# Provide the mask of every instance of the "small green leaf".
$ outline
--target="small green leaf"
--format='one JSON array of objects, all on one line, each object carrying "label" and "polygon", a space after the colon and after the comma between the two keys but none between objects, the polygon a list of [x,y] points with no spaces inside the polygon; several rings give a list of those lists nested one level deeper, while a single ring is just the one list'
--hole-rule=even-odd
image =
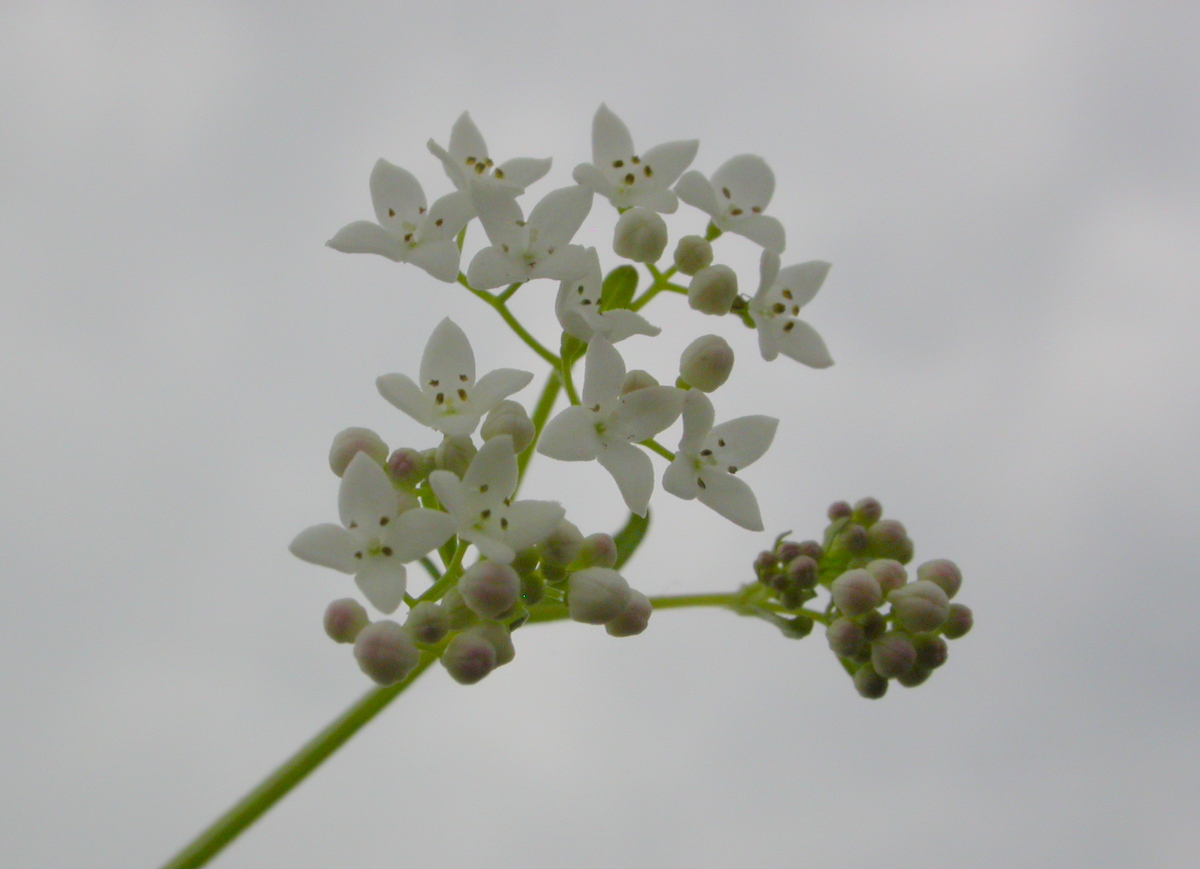
[{"label": "small green leaf", "polygon": [[615,268],[605,277],[602,286],[600,311],[606,311],[619,308],[629,308],[635,293],[639,277],[637,269],[630,265],[626,264]]},{"label": "small green leaf", "polygon": [[618,553],[614,569],[620,569],[629,559],[640,545],[648,530],[650,514],[648,509],[646,516],[642,517],[631,513],[624,527],[614,535],[614,540]]}]

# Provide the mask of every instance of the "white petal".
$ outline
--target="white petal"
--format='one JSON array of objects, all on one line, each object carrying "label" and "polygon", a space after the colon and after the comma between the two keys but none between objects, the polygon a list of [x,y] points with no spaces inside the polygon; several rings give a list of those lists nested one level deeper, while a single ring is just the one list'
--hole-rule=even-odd
[{"label": "white petal", "polygon": [[615,160],[626,160],[634,154],[632,138],[624,122],[602,103],[594,115],[592,133],[593,160],[596,166],[603,167]]},{"label": "white petal", "polygon": [[402,513],[392,524],[390,529],[384,536],[387,543],[393,550],[393,557],[402,562],[409,562],[421,557],[440,546],[454,533],[456,526],[455,520],[447,513],[424,508],[415,508]]},{"label": "white petal", "polygon": [[730,231],[741,235],[762,246],[766,249],[781,253],[786,248],[786,237],[784,227],[777,219],[768,215],[749,215],[751,216],[723,221],[722,226]]},{"label": "white petal", "polygon": [[452,472],[444,470],[434,470],[428,477],[429,484],[437,497],[439,502],[461,527],[463,523],[471,518],[467,511],[468,506],[461,482]]},{"label": "white petal", "polygon": [[651,459],[639,448],[627,443],[613,442],[598,455],[598,461],[614,478],[629,510],[639,516],[645,516],[653,489],[654,477]]},{"label": "white petal", "polygon": [[708,443],[718,460],[718,465],[724,469],[732,466],[739,471],[757,461],[770,447],[776,432],[778,420],[764,415],[752,415],[738,418],[715,426],[707,438]]},{"label": "white petal", "polygon": [[684,392],[674,387],[664,386],[649,386],[623,395],[619,401],[614,427],[628,440],[640,442],[652,437],[673,424],[679,417],[682,411]]},{"label": "white petal", "polygon": [[580,245],[570,244],[557,247],[552,254],[540,261],[537,265],[529,274],[530,279],[541,278],[557,280],[570,280],[585,274],[589,265],[588,249]]},{"label": "white petal", "polygon": [[504,511],[508,524],[503,540],[515,550],[525,549],[544,540],[566,515],[561,503],[537,500],[523,500],[514,502]]},{"label": "white petal", "polygon": [[671,494],[686,500],[694,499],[700,491],[695,467],[691,459],[682,455],[678,455],[667,468],[662,479],[663,488]]},{"label": "white petal", "polygon": [[654,147],[641,155],[644,164],[652,167],[654,183],[666,187],[672,186],[694,159],[698,149],[698,140],[671,141]]},{"label": "white petal", "polygon": [[705,484],[699,491],[697,496],[701,502],[732,522],[751,531],[762,531],[763,527],[760,511],[755,497],[751,489],[744,481],[726,473],[710,473],[703,476]]},{"label": "white petal", "polygon": [[488,290],[518,282],[523,282],[529,279],[528,269],[521,263],[504,254],[499,247],[487,247],[478,251],[472,260],[467,270],[467,281],[476,290]]},{"label": "white petal", "polygon": [[766,247],[760,256],[760,285],[754,297],[756,301],[762,302],[775,284],[780,268],[780,258],[778,253]]},{"label": "white petal", "polygon": [[543,249],[561,246],[569,243],[589,213],[592,205],[593,191],[581,185],[572,186],[551,191],[533,208],[528,221],[529,229],[537,231],[537,246]]},{"label": "white petal", "polygon": [[678,207],[678,197],[670,190],[665,188],[641,187],[632,188],[629,192],[630,205],[639,205],[654,211],[666,214],[674,213]]},{"label": "white petal", "polygon": [[683,433],[679,446],[679,453],[695,455],[703,449],[705,438],[711,430],[714,422],[714,409],[710,399],[701,390],[691,389],[684,394],[682,409],[683,425]]},{"label": "white petal", "polygon": [[331,568],[347,574],[354,574],[358,569],[358,564],[354,557],[358,541],[344,528],[331,522],[307,528],[298,535],[289,546],[289,551],[294,555],[310,563]]},{"label": "white petal", "polygon": [[518,475],[518,469],[511,436],[501,435],[486,441],[472,460],[462,480],[462,488],[474,504],[484,505],[497,504],[512,494],[516,487]]},{"label": "white petal", "polygon": [[551,158],[513,158],[498,166],[495,174],[501,177],[506,181],[516,185],[521,191],[547,174],[552,164]]},{"label": "white petal", "polygon": [[725,162],[712,176],[712,186],[716,191],[720,191],[724,199],[749,213],[753,207],[765,209],[773,196],[775,181],[773,172],[762,158],[756,155],[737,155]]},{"label": "white petal", "polygon": [[662,329],[651,324],[636,312],[626,309],[613,309],[597,315],[595,325],[601,333],[612,343],[618,342],[634,335],[658,336]]},{"label": "white petal", "polygon": [[596,459],[601,447],[595,429],[596,415],[585,408],[576,405],[565,409],[548,422],[543,431],[538,443],[537,452],[560,461],[588,461]]},{"label": "white petal", "polygon": [[419,181],[410,172],[381,159],[376,162],[370,177],[370,187],[373,205],[378,223],[394,235],[401,237],[408,231],[402,226],[406,222],[415,225],[426,205],[425,197]]},{"label": "white petal", "polygon": [[813,299],[821,287],[831,267],[830,263],[819,261],[810,261],[782,269],[774,283],[779,292],[785,289],[790,291],[790,298],[783,299],[788,305],[804,306]]},{"label": "white petal", "polygon": [[591,407],[597,404],[603,404],[620,395],[622,385],[626,372],[626,367],[620,355],[610,342],[602,337],[598,336],[588,345],[585,360],[585,374],[582,395],[582,401],[585,406]]},{"label": "white petal", "polygon": [[832,365],[833,361],[821,336],[808,324],[799,320],[790,320],[791,328],[786,331],[780,331],[777,336],[779,351],[797,361],[814,368],[824,368]]},{"label": "white petal", "polygon": [[718,214],[721,208],[712,185],[704,176],[697,171],[693,170],[684,173],[675,187],[674,191],[682,201],[697,208],[714,217]]},{"label": "white petal", "polygon": [[572,178],[579,184],[588,188],[612,201],[617,189],[597,167],[590,163],[579,164],[573,171]]},{"label": "white petal", "polygon": [[361,570],[355,576],[356,584],[373,606],[381,612],[387,614],[394,612],[402,601],[406,587],[406,571],[404,565],[393,557],[379,556],[366,556]]},{"label": "white petal", "polygon": [[468,436],[473,433],[481,421],[482,415],[473,411],[470,406],[459,403],[451,404],[447,403],[444,407],[435,409],[431,427],[448,436]]},{"label": "white petal", "polygon": [[755,315],[752,310],[751,315],[756,324],[761,355],[765,361],[773,361],[779,354],[779,347],[776,334],[777,330],[773,320],[765,315]]},{"label": "white petal", "polygon": [[433,420],[433,406],[431,397],[423,392],[408,376],[397,373],[392,373],[377,377],[376,383],[378,391],[386,400],[424,426],[430,426]]},{"label": "white petal", "polygon": [[507,544],[476,529],[468,529],[460,532],[461,537],[474,545],[485,558],[501,563],[510,564],[515,557],[515,551]]},{"label": "white petal", "polygon": [[524,237],[519,224],[525,219],[521,207],[515,202],[513,190],[497,185],[480,185],[472,188],[471,198],[476,212],[490,241],[497,247],[507,245],[511,248],[522,247]]},{"label": "white petal", "polygon": [[438,392],[454,394],[458,389],[469,389],[475,382],[475,358],[469,341],[463,330],[447,317],[438,324],[431,335],[424,350],[420,367],[420,387],[428,394],[434,395],[436,412],[436,396]]},{"label": "white petal", "polygon": [[421,234],[422,242],[436,238],[445,239],[453,239],[458,233],[475,215],[475,208],[470,195],[457,191],[441,197],[431,205],[422,225]]},{"label": "white petal", "polygon": [[408,251],[408,262],[421,268],[437,279],[449,283],[455,283],[459,270],[460,252],[454,241],[447,240],[424,243]]},{"label": "white petal", "polygon": [[470,393],[470,399],[473,410],[481,415],[485,415],[503,400],[527,386],[533,377],[532,373],[515,369],[503,368],[488,373],[477,382]]},{"label": "white petal", "polygon": [[358,452],[351,460],[343,474],[339,490],[339,517],[346,528],[360,528],[366,533],[377,534],[387,523],[396,517],[399,506],[394,488],[386,472],[364,452]]},{"label": "white petal", "polygon": [[405,244],[378,225],[367,221],[356,221],[342,228],[325,245],[339,251],[349,253],[371,253],[384,256],[399,263],[405,259]]},{"label": "white petal", "polygon": [[479,130],[470,117],[468,112],[464,111],[452,126],[449,144],[449,153],[459,164],[463,164],[466,158],[474,156],[477,160],[484,160],[488,157],[487,146]]},{"label": "white petal", "polygon": [[431,138],[427,142],[427,149],[442,162],[445,173],[459,191],[465,191],[469,182],[465,174],[464,167],[460,168],[448,152]]}]

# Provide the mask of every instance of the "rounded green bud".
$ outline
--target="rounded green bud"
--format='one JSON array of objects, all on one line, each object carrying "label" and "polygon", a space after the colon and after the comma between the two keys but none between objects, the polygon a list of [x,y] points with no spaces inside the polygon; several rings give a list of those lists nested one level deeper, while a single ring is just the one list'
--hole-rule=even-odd
[{"label": "rounded green bud", "polygon": [[691,342],[681,355],[680,364],[680,376],[690,386],[707,393],[714,391],[725,383],[730,375],[734,364],[734,353],[727,341],[722,337],[710,334],[702,336]]},{"label": "rounded green bud", "polygon": [[896,677],[898,682],[903,686],[909,688],[915,687],[925,682],[933,672],[930,669],[923,667],[918,664],[905,673]]},{"label": "rounded green bud", "polygon": [[913,638],[913,642],[917,652],[917,666],[930,670],[935,669],[945,664],[948,658],[948,645],[942,637],[934,635],[922,634]]},{"label": "rounded green bud", "polygon": [[799,555],[805,554],[799,543],[790,540],[786,540],[777,545],[775,552],[776,557],[781,563],[786,564]]},{"label": "rounded green bud", "polygon": [[404,679],[419,663],[420,653],[409,633],[394,621],[384,620],[369,625],[362,629],[355,640],[354,655],[362,671],[377,683],[384,686],[394,684]]},{"label": "rounded green bud", "polygon": [[520,575],[525,576],[532,573],[536,570],[540,558],[540,554],[535,546],[517,552],[511,565]]},{"label": "rounded green bud", "polygon": [[811,589],[817,584],[818,576],[818,565],[810,556],[801,554],[788,561],[785,569],[788,580],[800,587]]},{"label": "rounded green bud", "polygon": [[653,610],[652,606],[648,598],[642,593],[636,590],[631,590],[629,602],[623,611],[619,615],[605,623],[605,628],[608,634],[615,637],[626,637],[638,635],[646,629]]},{"label": "rounded green bud", "polygon": [[359,602],[351,598],[343,598],[330,603],[325,611],[324,626],[327,635],[337,643],[353,643],[358,635],[370,622],[367,612]]},{"label": "rounded green bud", "polygon": [[527,606],[533,606],[542,600],[545,594],[546,581],[540,576],[534,573],[520,574],[521,584],[521,600]]},{"label": "rounded green bud", "polygon": [[950,605],[945,593],[940,586],[928,580],[919,580],[891,592],[888,596],[895,623],[904,630],[914,633],[918,633],[937,630],[946,621]]},{"label": "rounded green bud", "polygon": [[907,574],[905,568],[900,562],[893,559],[876,559],[867,564],[866,568],[878,581],[885,596],[890,592],[904,585],[907,581]]},{"label": "rounded green bud", "polygon": [[824,556],[824,549],[818,541],[810,540],[801,541],[799,545],[801,554],[805,555],[820,563]]},{"label": "rounded green bud", "polygon": [[515,656],[515,648],[511,638],[511,631],[505,626],[497,622],[484,622],[469,629],[466,633],[477,635],[490,643],[495,651],[495,666],[500,667],[512,661]]},{"label": "rounded green bud", "polygon": [[724,265],[717,265],[702,269],[693,276],[688,289],[688,300],[690,307],[702,313],[713,315],[723,315],[729,312],[738,290],[736,273],[729,267]]},{"label": "rounded green bud", "polygon": [[614,570],[602,567],[590,567],[572,573],[568,580],[568,608],[571,619],[588,624],[604,624],[620,616],[628,606],[633,592],[624,578]]},{"label": "rounded green bud", "polygon": [[949,599],[953,599],[961,585],[962,579],[961,572],[955,563],[947,559],[935,559],[924,563],[917,568],[917,579],[932,581],[942,588]]},{"label": "rounded green bud", "polygon": [[871,552],[879,558],[894,559],[903,563],[911,559],[912,547],[903,524],[895,520],[881,520],[874,523],[868,531],[868,544]]},{"label": "rounded green bud", "polygon": [[442,665],[456,682],[466,685],[478,683],[497,667],[497,652],[491,642],[480,633],[469,630],[458,634],[451,639],[443,653],[441,660]]},{"label": "rounded green bud", "polygon": [[814,623],[812,618],[803,614],[798,614],[788,618],[782,616],[777,624],[786,638],[801,639],[809,635],[813,631]]},{"label": "rounded green bud", "polygon": [[883,511],[882,506],[878,500],[872,497],[866,497],[856,502],[852,510],[852,520],[868,527],[881,519]]},{"label": "rounded green bud", "polygon": [[660,385],[656,378],[647,371],[640,369],[634,369],[627,372],[623,380],[621,388],[621,394],[625,395],[640,389]]},{"label": "rounded green bud", "polygon": [[837,521],[837,520],[850,517],[852,513],[852,509],[848,502],[844,501],[837,501],[830,504],[827,510],[827,515],[830,521]]},{"label": "rounded green bud", "polygon": [[864,665],[855,673],[853,680],[856,689],[861,696],[867,699],[880,699],[887,693],[888,681],[874,670],[870,665]]},{"label": "rounded green bud", "polygon": [[887,620],[878,610],[873,610],[858,619],[858,622],[863,628],[865,639],[869,642],[876,640],[884,634],[887,630]]},{"label": "rounded green bud", "polygon": [[415,487],[427,477],[430,471],[434,469],[432,457],[411,448],[397,448],[387,460],[387,468],[393,481],[410,488]]},{"label": "rounded green bud", "polygon": [[847,551],[853,554],[860,555],[868,550],[870,543],[867,530],[863,526],[853,523],[846,526],[838,536],[837,541]]},{"label": "rounded green bud", "polygon": [[871,661],[873,669],[884,678],[895,678],[909,671],[916,664],[917,653],[912,640],[903,632],[890,632],[879,638],[872,644]]},{"label": "rounded green bud", "polygon": [[942,628],[943,635],[949,639],[957,639],[967,634],[973,625],[973,614],[969,607],[960,603],[954,603],[949,606],[948,614]]},{"label": "rounded green bud", "polygon": [[388,459],[388,447],[376,432],[367,428],[352,427],[339,432],[333,439],[329,454],[330,469],[340,478],[357,452],[364,452],[373,460],[382,466]]},{"label": "rounded green bud", "polygon": [[766,583],[770,583],[775,575],[779,564],[778,558],[776,554],[772,552],[764,550],[757,555],[753,563],[755,573],[759,580]]},{"label": "rounded green bud", "polygon": [[863,569],[848,570],[833,581],[831,588],[834,603],[841,612],[849,617],[862,616],[878,607],[883,599],[883,594],[879,583],[871,573]]},{"label": "rounded green bud", "polygon": [[479,616],[486,619],[496,619],[512,609],[520,597],[521,586],[520,577],[509,565],[491,561],[480,561],[468,568],[457,582],[457,589],[466,605]]},{"label": "rounded green bud", "polygon": [[564,518],[555,527],[543,541],[537,545],[537,549],[543,564],[568,565],[578,557],[583,545],[584,538],[578,527]]},{"label": "rounded green bud", "polygon": [[611,535],[602,532],[598,532],[585,537],[578,557],[579,561],[590,567],[610,568],[615,566],[618,554],[615,542]]},{"label": "rounded green bud", "polygon": [[434,644],[440,642],[450,630],[450,618],[438,603],[431,601],[421,601],[410,610],[404,625],[416,642],[427,644]]},{"label": "rounded green bud", "polygon": [[541,574],[547,582],[554,584],[559,584],[566,580],[568,575],[568,571],[566,566],[549,563],[543,563],[541,566]]},{"label": "rounded green bud", "polygon": [[713,249],[711,243],[699,235],[689,235],[681,237],[674,252],[674,262],[677,270],[685,275],[692,276],[701,270],[711,265],[713,258]]},{"label": "rounded green bud", "polygon": [[638,206],[627,209],[622,213],[617,222],[614,234],[614,251],[620,256],[638,262],[652,264],[658,262],[664,251],[668,241],[668,231],[665,221],[658,213],[646,208]]},{"label": "rounded green bud", "polygon": [[443,596],[440,602],[442,608],[449,622],[450,630],[462,630],[476,623],[478,618],[468,605],[456,587],[450,587]]},{"label": "rounded green bud", "polygon": [[504,400],[489,411],[480,429],[481,436],[485,442],[497,436],[508,435],[512,438],[514,451],[519,454],[529,447],[536,434],[535,427],[524,407],[516,401]]},{"label": "rounded green bud", "polygon": [[830,650],[836,655],[843,658],[853,658],[864,646],[866,642],[863,627],[845,618],[837,618],[826,628],[826,637]]},{"label": "rounded green bud", "polygon": [[434,459],[436,468],[440,470],[447,470],[453,473],[461,479],[478,451],[469,436],[464,435],[446,436],[436,450]]}]

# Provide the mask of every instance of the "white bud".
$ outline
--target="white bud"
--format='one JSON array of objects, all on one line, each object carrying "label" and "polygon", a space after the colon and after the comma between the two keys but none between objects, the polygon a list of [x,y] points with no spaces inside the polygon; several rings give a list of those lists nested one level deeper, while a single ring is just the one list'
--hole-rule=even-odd
[{"label": "white bud", "polygon": [[948,614],[943,627],[943,634],[950,639],[957,639],[965,635],[971,628],[973,624],[973,614],[969,607],[960,603],[954,603],[949,606]]},{"label": "white bud", "polygon": [[470,437],[465,434],[455,436],[446,436],[436,450],[435,457],[435,465],[437,469],[450,471],[460,478],[464,476],[471,461],[478,452]]},{"label": "white bud", "polygon": [[644,370],[638,369],[628,371],[622,383],[621,390],[621,394],[627,394],[643,388],[660,385],[656,378]]},{"label": "white bud", "polygon": [[863,615],[873,610],[882,602],[883,594],[879,583],[871,573],[863,569],[856,569],[844,572],[832,582],[831,589],[834,603],[842,613],[852,618]]},{"label": "white bud", "polygon": [[357,452],[364,452],[371,458],[382,466],[388,459],[388,447],[376,432],[366,428],[352,427],[339,432],[334,438],[329,452],[329,462],[331,469],[340,478]]},{"label": "white bud", "polygon": [[724,338],[712,334],[699,337],[683,351],[680,361],[680,375],[688,385],[707,393],[715,390],[725,383],[731,373],[734,362],[734,354],[731,347]]},{"label": "white bud", "polygon": [[866,565],[866,570],[872,574],[879,583],[884,595],[904,585],[908,579],[904,566],[897,561],[890,559],[876,559]]},{"label": "white bud", "polygon": [[480,561],[469,568],[458,581],[457,588],[464,601],[470,609],[482,618],[495,619],[512,609],[520,595],[520,577],[509,565],[490,561]]},{"label": "white bud", "polygon": [[931,580],[920,580],[893,591],[888,595],[895,621],[901,628],[915,633],[936,630],[946,621],[950,605],[945,591]]},{"label": "white bud", "polygon": [[496,622],[487,622],[471,628],[467,633],[471,633],[481,637],[491,644],[496,653],[495,662],[496,667],[502,666],[512,661],[515,656],[515,648],[512,642],[510,630],[505,626]]},{"label": "white bud", "polygon": [[641,207],[634,207],[625,211],[618,220],[614,235],[614,251],[620,256],[642,263],[655,263],[660,259],[668,241],[668,231],[664,219],[654,211]]},{"label": "white bud", "polygon": [[409,633],[394,621],[384,620],[369,625],[360,631],[355,642],[354,655],[362,671],[380,685],[389,685],[403,680],[420,661],[420,653]]},{"label": "white bud", "polygon": [[610,534],[599,532],[585,537],[579,557],[582,562],[589,566],[596,566],[606,568],[614,567],[618,554],[615,541]]},{"label": "white bud", "polygon": [[736,273],[729,267],[724,265],[718,265],[705,268],[696,273],[689,284],[688,299],[690,307],[705,314],[722,315],[728,313],[737,294],[738,289]]},{"label": "white bud", "polygon": [[546,538],[539,543],[537,548],[542,560],[551,564],[561,566],[569,564],[578,556],[583,543],[583,536],[577,526],[563,518]]},{"label": "white bud", "polygon": [[615,637],[625,637],[638,635],[645,630],[653,610],[652,606],[648,598],[642,593],[636,590],[631,590],[630,600],[623,612],[615,618],[605,623],[606,632]]},{"label": "white bud", "polygon": [[487,676],[497,665],[497,654],[495,648],[485,637],[474,631],[466,631],[453,637],[442,654],[441,662],[453,679],[461,684],[469,685],[477,683]]},{"label": "white bud", "polygon": [[524,407],[516,401],[505,400],[489,411],[480,429],[480,433],[484,441],[506,434],[512,437],[514,452],[519,454],[525,450],[532,442],[536,433],[535,427]]},{"label": "white bud", "polygon": [[370,623],[367,612],[359,602],[351,598],[346,598],[332,601],[327,607],[324,618],[325,631],[330,638],[339,643],[353,643],[361,630]]},{"label": "white bud", "polygon": [[388,469],[395,482],[410,487],[414,487],[424,480],[434,467],[431,457],[411,448],[397,448],[387,460]]},{"label": "white bud", "polygon": [[427,644],[435,644],[445,637],[450,628],[450,619],[448,615],[438,603],[429,600],[419,602],[410,611],[404,625],[416,641]]},{"label": "white bud", "polygon": [[872,666],[877,673],[885,678],[895,678],[909,671],[916,664],[917,652],[911,639],[903,632],[890,632],[872,643],[871,660]]},{"label": "white bud", "polygon": [[571,574],[568,580],[568,605],[570,617],[576,621],[589,624],[603,624],[619,617],[629,604],[633,592],[624,578],[614,570],[601,567],[590,567]]},{"label": "white bud", "polygon": [[674,261],[678,271],[691,277],[701,270],[710,266],[713,260],[713,248],[709,241],[698,235],[688,235],[680,238],[674,253]]},{"label": "white bud", "polygon": [[880,675],[869,665],[864,665],[855,674],[853,678],[856,689],[861,696],[867,699],[878,699],[883,697],[886,693],[889,681]]},{"label": "white bud", "polygon": [[865,633],[863,628],[857,624],[845,618],[837,618],[826,628],[826,637],[830,648],[837,656],[845,658],[852,658],[862,649],[865,642]]},{"label": "white bud", "polygon": [[924,563],[917,568],[917,577],[921,580],[929,580],[941,587],[948,597],[952,599],[960,588],[962,580],[961,571],[954,562],[947,559],[936,559]]},{"label": "white bud", "polygon": [[450,630],[461,630],[476,623],[479,619],[466,603],[461,594],[456,587],[451,587],[442,597],[440,604],[449,621]]}]

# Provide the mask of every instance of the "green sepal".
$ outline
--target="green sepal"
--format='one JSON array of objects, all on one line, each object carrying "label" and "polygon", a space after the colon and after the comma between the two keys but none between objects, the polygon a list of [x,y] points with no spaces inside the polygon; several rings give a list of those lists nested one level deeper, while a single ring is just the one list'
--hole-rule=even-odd
[{"label": "green sepal", "polygon": [[717,227],[714,223],[710,221],[706,230],[705,239],[710,242],[713,241],[723,234],[723,230]]},{"label": "green sepal", "polygon": [[631,265],[625,264],[613,269],[603,280],[600,309],[602,312],[619,308],[629,308],[635,294],[639,277],[637,269]]},{"label": "green sepal", "polygon": [[619,570],[632,556],[640,545],[646,534],[649,526],[650,514],[648,509],[644,517],[631,513],[625,525],[613,537],[617,550],[617,557],[614,568]]}]

